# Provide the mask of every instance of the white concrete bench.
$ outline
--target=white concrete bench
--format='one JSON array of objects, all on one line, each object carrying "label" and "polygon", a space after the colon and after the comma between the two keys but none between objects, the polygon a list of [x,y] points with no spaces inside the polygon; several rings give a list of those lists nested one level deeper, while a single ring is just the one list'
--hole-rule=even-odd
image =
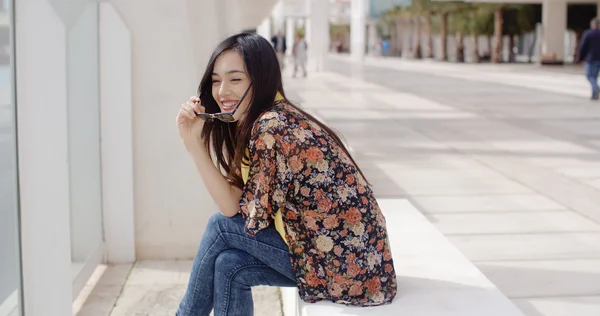
[{"label": "white concrete bench", "polygon": [[408,316],[523,316],[524,314],[507,298],[415,208],[406,200],[379,200],[380,206],[386,217],[398,283],[398,294],[392,303],[384,306],[363,308],[346,306],[329,302],[307,303],[300,300],[296,288],[282,288],[284,311],[285,316]]}]

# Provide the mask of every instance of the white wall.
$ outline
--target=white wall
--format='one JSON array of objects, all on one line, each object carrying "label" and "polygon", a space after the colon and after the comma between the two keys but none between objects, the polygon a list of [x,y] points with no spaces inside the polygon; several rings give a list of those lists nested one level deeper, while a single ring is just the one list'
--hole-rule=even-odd
[{"label": "white wall", "polygon": [[216,21],[217,10],[215,1],[180,0],[167,2],[160,0],[114,0],[109,2],[120,15],[130,31],[131,41],[132,123],[136,259],[157,259],[188,258],[195,253],[202,231],[209,217],[216,209],[185,151],[178,136],[174,119],[181,103],[194,94],[211,51],[222,35],[208,30]]},{"label": "white wall", "polygon": [[[131,38],[131,101],[133,154],[135,235],[136,259],[188,259],[194,256],[208,218],[217,210],[179,138],[174,120],[181,103],[195,94],[211,52],[225,36],[242,30],[235,26],[247,28],[251,22],[264,20],[259,15],[262,11],[265,17],[271,10],[274,0],[261,0],[262,7],[256,8],[257,3],[229,0],[224,2],[188,0],[111,0],[106,3],[112,5],[127,27]],[[248,11],[247,20],[242,17]],[[241,20],[234,23],[236,17]]]}]

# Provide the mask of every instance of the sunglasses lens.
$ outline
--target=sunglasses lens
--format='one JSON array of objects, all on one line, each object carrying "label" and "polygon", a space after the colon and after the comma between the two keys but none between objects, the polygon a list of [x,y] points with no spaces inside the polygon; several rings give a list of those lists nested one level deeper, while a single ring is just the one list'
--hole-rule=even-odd
[{"label": "sunglasses lens", "polygon": [[216,115],[216,118],[223,122],[230,123],[235,121],[233,115],[229,114],[220,114]]}]

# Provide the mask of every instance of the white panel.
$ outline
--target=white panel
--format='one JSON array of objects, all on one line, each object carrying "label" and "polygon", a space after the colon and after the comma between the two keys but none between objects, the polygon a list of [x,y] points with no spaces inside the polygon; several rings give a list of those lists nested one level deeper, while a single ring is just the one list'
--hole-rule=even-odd
[{"label": "white panel", "polygon": [[98,33],[98,5],[96,1],[84,0],[88,4],[78,12],[79,16],[68,28],[67,75],[69,148],[71,228],[71,256],[73,262],[85,262],[99,246],[102,242],[102,203],[101,180],[100,141],[99,82]]},{"label": "white panel", "polygon": [[134,201],[133,172],[132,84],[131,61],[131,41],[129,29],[110,3],[100,3],[100,63],[101,85],[101,117],[103,200],[104,232],[108,263],[126,263],[135,261]]},{"label": "white panel", "polygon": [[70,315],[72,298],[69,211],[69,185],[67,120],[66,47],[65,29],[57,15],[46,0],[22,0],[16,2],[16,20],[17,82],[19,148],[23,271],[25,314],[33,316],[42,315]]}]

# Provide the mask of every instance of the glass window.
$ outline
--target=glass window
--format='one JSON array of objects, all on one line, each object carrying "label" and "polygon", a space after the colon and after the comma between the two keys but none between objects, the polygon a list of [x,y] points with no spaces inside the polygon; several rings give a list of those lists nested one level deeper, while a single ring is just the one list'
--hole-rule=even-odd
[{"label": "glass window", "polygon": [[20,275],[19,226],[19,215],[17,169],[16,124],[14,93],[15,89],[14,84],[13,56],[14,54],[12,1],[0,0],[0,316],[15,316],[20,315],[20,289],[21,279]]}]

